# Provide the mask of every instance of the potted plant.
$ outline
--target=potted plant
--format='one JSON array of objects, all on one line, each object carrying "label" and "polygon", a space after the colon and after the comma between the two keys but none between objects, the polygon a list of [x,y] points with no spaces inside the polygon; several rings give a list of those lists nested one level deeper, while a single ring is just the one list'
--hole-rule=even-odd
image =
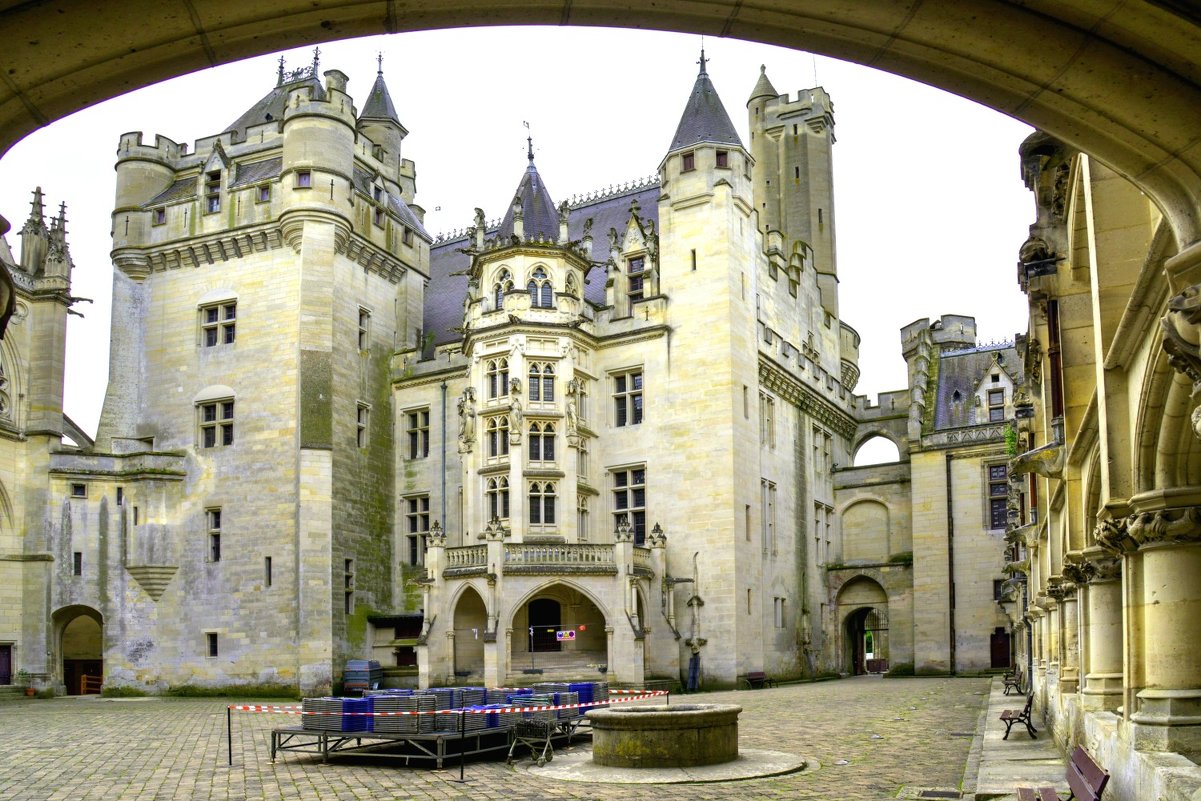
[{"label": "potted plant", "polygon": [[17,685],[25,687],[25,696],[30,697],[34,695],[35,691],[32,685],[32,678],[29,672],[24,669],[19,669],[15,676]]}]

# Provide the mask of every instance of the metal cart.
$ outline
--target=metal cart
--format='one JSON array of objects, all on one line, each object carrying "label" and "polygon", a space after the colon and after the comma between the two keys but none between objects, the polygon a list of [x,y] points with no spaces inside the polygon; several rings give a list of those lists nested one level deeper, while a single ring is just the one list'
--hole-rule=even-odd
[{"label": "metal cart", "polygon": [[529,748],[531,759],[536,759],[536,764],[540,767],[553,759],[553,747],[550,740],[558,729],[556,720],[525,719],[515,723],[511,735],[511,743],[505,764],[511,765],[514,760],[514,752],[520,744]]}]

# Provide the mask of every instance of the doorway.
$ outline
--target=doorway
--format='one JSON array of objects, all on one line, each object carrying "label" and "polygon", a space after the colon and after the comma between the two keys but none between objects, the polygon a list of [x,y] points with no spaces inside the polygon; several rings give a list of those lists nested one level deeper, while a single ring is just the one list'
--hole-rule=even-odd
[{"label": "doorway", "polygon": [[562,647],[557,635],[562,626],[561,604],[557,601],[547,598],[541,598],[530,601],[529,606],[529,618],[531,650],[535,652],[559,652]]},{"label": "doorway", "polygon": [[1012,637],[1004,627],[997,627],[990,637],[991,668],[1011,668],[1012,644]]}]

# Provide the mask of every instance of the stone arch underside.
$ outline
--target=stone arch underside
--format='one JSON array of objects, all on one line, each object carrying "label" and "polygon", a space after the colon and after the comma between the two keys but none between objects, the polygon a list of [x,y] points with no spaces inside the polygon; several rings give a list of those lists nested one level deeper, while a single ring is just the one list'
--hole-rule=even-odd
[{"label": "stone arch underside", "polygon": [[[628,625],[624,620],[618,621],[616,611],[607,616],[604,606],[590,593],[575,584],[561,581],[551,581],[530,591],[510,608],[509,626],[512,632],[510,653],[511,671],[538,670],[550,674],[558,670],[575,670],[579,677],[603,667],[607,671],[609,662],[607,626],[612,625]],[[557,615],[553,621],[545,616],[551,613],[550,602],[557,604]],[[565,639],[556,639],[556,632],[564,632]],[[531,612],[537,606],[537,615]],[[548,647],[553,640],[555,647]]]},{"label": "stone arch underside", "polygon": [[[1035,126],[1103,161],[1154,198],[1183,245],[1201,239],[1201,154],[1196,132],[1201,130],[1201,61],[1195,53],[1201,18],[1150,2],[1131,2],[1099,11],[1085,0],[1070,0],[1049,8],[982,0],[927,0],[920,4],[883,5],[873,0],[796,0],[752,7],[733,0],[704,4],[665,0],[637,16],[638,27],[733,37],[822,53],[909,77],[967,97]],[[5,151],[29,132],[80,109],[128,91],[195,70],[304,44],[375,34],[480,25],[540,24],[620,27],[631,24],[628,4],[618,0],[552,4],[521,0],[502,3],[449,0],[404,13],[389,1],[318,5],[304,0],[280,0],[269,8],[232,0],[213,0],[193,14],[162,3],[95,4],[84,0],[64,0],[54,4],[19,4],[0,11],[0,40],[6,43],[6,80],[0,84],[0,150]]]},{"label": "stone arch underside", "polygon": [[[53,641],[56,645],[58,653],[54,661],[57,674],[56,679],[65,686],[67,693],[72,695],[98,691],[97,681],[103,677],[104,629],[103,617],[99,611],[91,607],[80,605],[70,605],[56,610],[51,617],[54,633]],[[93,680],[85,685],[85,676]]]}]

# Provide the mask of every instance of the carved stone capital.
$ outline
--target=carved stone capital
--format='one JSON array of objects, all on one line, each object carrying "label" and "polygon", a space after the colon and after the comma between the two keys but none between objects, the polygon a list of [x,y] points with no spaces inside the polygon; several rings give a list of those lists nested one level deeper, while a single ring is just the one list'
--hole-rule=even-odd
[{"label": "carved stone capital", "polygon": [[1046,593],[1057,602],[1061,603],[1066,599],[1074,597],[1076,589],[1076,584],[1061,577],[1052,577],[1049,581]]},{"label": "carved stone capital", "polygon": [[1128,523],[1131,518],[1105,519],[1098,521],[1094,533],[1094,537],[1099,547],[1112,554],[1119,555],[1137,550],[1139,543],[1129,536]]},{"label": "carved stone capital", "polygon": [[1184,507],[1134,514],[1127,518],[1127,526],[1130,538],[1137,543],[1137,547],[1146,547],[1201,542],[1201,507]]}]

